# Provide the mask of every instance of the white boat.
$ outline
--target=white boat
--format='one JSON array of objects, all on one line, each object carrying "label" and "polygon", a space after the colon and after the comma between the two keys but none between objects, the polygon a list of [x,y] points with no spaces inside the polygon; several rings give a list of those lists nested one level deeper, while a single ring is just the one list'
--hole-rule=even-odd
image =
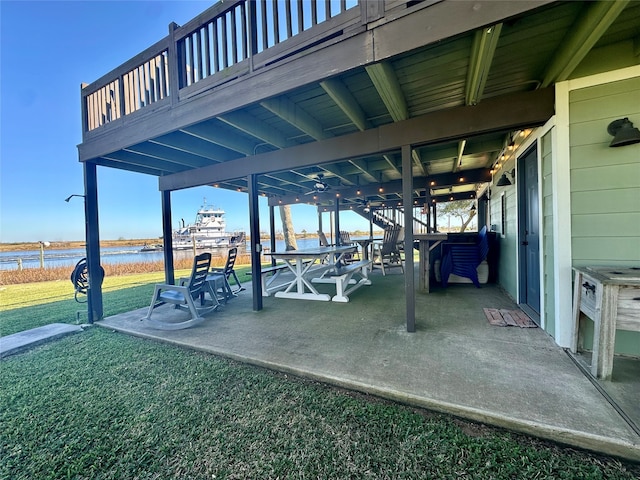
[{"label": "white boat", "polygon": [[185,225],[183,219],[181,227],[173,231],[172,240],[174,250],[185,250],[194,248],[194,241],[196,249],[205,249],[228,248],[236,246],[244,246],[246,241],[245,232],[227,232],[226,228],[225,211],[219,208],[209,206],[205,204],[198,210],[194,224]]}]

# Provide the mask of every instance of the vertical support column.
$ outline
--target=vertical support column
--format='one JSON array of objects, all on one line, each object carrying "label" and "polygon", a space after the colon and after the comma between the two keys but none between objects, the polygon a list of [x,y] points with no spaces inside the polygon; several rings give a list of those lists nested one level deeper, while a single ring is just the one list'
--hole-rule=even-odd
[{"label": "vertical support column", "polygon": [[[276,241],[275,218],[275,206],[269,206],[269,217],[270,239],[270,247],[272,253],[276,250]],[[275,258],[271,256],[271,262],[272,266],[275,266],[276,262]]]},{"label": "vertical support column", "polygon": [[433,219],[433,231],[436,232],[437,232],[437,210],[436,205],[437,204],[433,203],[433,211],[432,215]]},{"label": "vertical support column", "polygon": [[404,240],[405,266],[404,265],[407,332],[415,332],[415,300],[413,238],[413,180],[411,150],[411,145],[404,145],[402,148],[402,186],[403,196],[405,233]]},{"label": "vertical support column", "polygon": [[[317,209],[318,221],[318,234],[323,231],[322,212],[320,207],[318,205]],[[318,241],[320,246],[320,238],[318,235]]]},{"label": "vertical support column", "polygon": [[162,211],[163,250],[165,277],[165,283],[174,285],[175,281],[173,255],[171,216],[171,204],[170,191],[161,191]]},{"label": "vertical support column", "polygon": [[98,212],[97,179],[96,164],[85,162],[83,165],[84,172],[85,202],[85,223],[86,249],[88,276],[89,284],[87,292],[88,303],[88,321],[90,324],[103,319],[103,304],[102,291],[103,271],[100,264],[100,250],[99,231]]},{"label": "vertical support column", "polygon": [[258,199],[257,174],[249,174],[247,179],[249,198],[250,240],[251,250],[250,255],[251,261],[252,283],[253,311],[257,311],[262,310],[263,306],[261,279],[261,266],[260,262],[261,258],[260,230],[259,225],[259,206]]},{"label": "vertical support column", "polygon": [[335,239],[334,243],[339,246],[341,245],[340,238],[340,225],[339,220],[340,214],[340,198],[336,196],[335,201],[335,235]]}]

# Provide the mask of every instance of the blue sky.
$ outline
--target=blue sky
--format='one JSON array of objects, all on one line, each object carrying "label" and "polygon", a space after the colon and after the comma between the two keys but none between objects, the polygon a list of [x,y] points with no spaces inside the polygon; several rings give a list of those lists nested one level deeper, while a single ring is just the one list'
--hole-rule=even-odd
[{"label": "blue sky", "polygon": [[[0,8],[0,242],[84,240],[84,211],[81,197],[64,202],[68,195],[83,193],[82,165],[78,162],[77,145],[81,143],[80,106],[80,84],[92,82],[165,36],[172,21],[182,25],[212,5],[214,1],[1,1]],[[156,177],[98,167],[100,239],[137,238],[153,238],[161,235],[161,201]],[[173,223],[176,227],[181,218],[191,223],[203,199],[227,211],[227,225],[230,230],[249,230],[247,194],[202,187],[172,193]],[[292,209],[296,232],[317,230],[317,216],[313,207],[296,205]],[[353,213],[346,212],[341,217],[341,228],[368,230],[368,223]],[[265,199],[261,199],[261,230],[268,231],[268,210]],[[328,231],[328,215],[323,224]]]}]

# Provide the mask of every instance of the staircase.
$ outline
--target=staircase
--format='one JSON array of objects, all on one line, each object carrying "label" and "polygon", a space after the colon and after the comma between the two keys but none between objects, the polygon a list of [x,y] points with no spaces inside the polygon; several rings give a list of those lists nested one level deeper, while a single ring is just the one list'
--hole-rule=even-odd
[{"label": "staircase", "polygon": [[[377,226],[384,229],[386,226],[395,225],[405,226],[404,207],[379,207],[372,209],[370,213],[364,206],[359,206],[351,209],[367,220],[371,217],[372,222]],[[413,209],[413,229],[414,233],[428,233],[427,215],[422,212],[422,207],[417,207]]]}]

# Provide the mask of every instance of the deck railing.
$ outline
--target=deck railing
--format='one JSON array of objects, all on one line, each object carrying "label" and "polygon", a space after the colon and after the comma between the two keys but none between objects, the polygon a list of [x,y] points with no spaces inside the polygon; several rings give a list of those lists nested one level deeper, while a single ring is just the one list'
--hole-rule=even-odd
[{"label": "deck railing", "polygon": [[[338,19],[349,10],[353,14],[344,21],[360,22],[359,0],[233,0],[218,3],[182,27],[172,24],[168,36],[95,82],[82,87],[83,133],[87,133],[114,121],[143,110],[150,105],[159,105],[178,102],[183,88],[187,95],[199,89],[197,84],[202,83],[204,88],[209,88],[278,60],[277,56],[271,58],[265,53],[282,45],[288,40],[305,33],[322,23],[329,24],[335,19],[335,25],[330,25],[323,33],[326,37],[331,35],[332,28],[339,32],[345,26]],[[299,49],[312,47],[315,43],[313,36],[309,35],[309,41],[301,43]],[[260,62],[252,62],[254,56],[263,54],[265,58]],[[292,53],[283,48],[280,58]]]}]

